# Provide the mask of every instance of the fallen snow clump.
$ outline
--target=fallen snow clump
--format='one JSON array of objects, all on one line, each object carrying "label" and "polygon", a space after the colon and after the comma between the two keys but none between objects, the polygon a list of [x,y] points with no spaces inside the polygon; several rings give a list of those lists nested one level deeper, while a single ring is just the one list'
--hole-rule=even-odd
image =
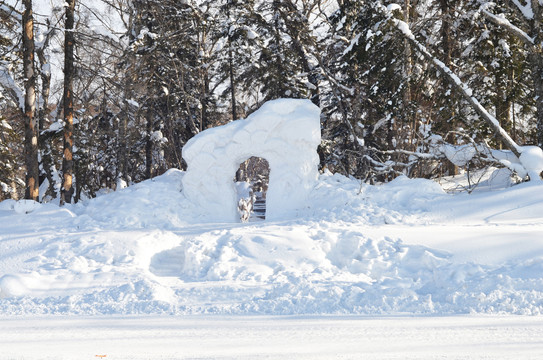
[{"label": "fallen snow clump", "polygon": [[540,147],[536,146],[524,146],[519,159],[521,163],[526,170],[531,181],[541,181],[541,175],[543,172],[543,151]]}]

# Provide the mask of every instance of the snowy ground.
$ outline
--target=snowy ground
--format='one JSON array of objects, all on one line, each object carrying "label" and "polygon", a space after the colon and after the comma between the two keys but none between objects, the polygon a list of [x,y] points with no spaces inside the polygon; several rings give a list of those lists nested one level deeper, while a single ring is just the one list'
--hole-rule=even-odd
[{"label": "snowy ground", "polygon": [[[181,187],[182,172],[173,169],[163,176],[75,205],[61,207],[51,204],[35,205],[8,201],[0,202],[0,359],[63,358],[58,352],[32,350],[37,346],[58,346],[68,357],[80,348],[77,339],[89,338],[87,354],[101,351],[100,344],[109,344],[104,350],[121,358],[187,358],[286,358],[328,358],[356,358],[368,349],[380,354],[371,358],[400,358],[401,345],[415,344],[410,358],[438,358],[437,343],[452,358],[519,358],[535,358],[542,353],[543,305],[543,184],[532,182],[492,191],[482,185],[477,193],[446,194],[438,184],[428,180],[400,178],[383,186],[365,185],[338,175],[323,174],[312,194],[310,206],[299,211],[298,218],[242,224],[211,222],[184,198]],[[209,345],[193,340],[201,335],[210,339]],[[232,345],[232,339],[247,339],[243,346]],[[34,338],[41,339],[30,349],[24,346]]]},{"label": "snowy ground", "polygon": [[543,308],[543,186],[539,183],[525,183],[505,190],[449,195],[437,184],[427,180],[400,178],[384,186],[370,186],[336,175],[323,175],[313,194],[311,205],[295,219],[244,224],[203,222],[197,208],[186,201],[180,188],[183,172],[172,170],[161,177],[72,206],[41,205],[31,206],[11,201],[0,202],[0,311],[4,314],[274,314],[431,314],[444,315],[469,313],[539,315]]},{"label": "snowy ground", "polygon": [[0,331],[0,359],[99,359],[95,355],[106,355],[105,360],[192,359],[375,359],[540,359],[543,355],[543,322],[537,317],[458,316],[454,317],[298,317],[239,316],[229,317],[205,316],[167,317],[90,317],[50,318],[34,317],[2,320]]}]

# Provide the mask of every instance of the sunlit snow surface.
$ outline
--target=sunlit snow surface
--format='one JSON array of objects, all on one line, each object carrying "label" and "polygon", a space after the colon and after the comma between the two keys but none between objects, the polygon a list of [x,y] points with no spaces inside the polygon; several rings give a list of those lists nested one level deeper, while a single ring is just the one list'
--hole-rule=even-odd
[{"label": "sunlit snow surface", "polygon": [[233,360],[276,359],[294,360],[365,359],[377,360],[388,359],[488,359],[497,360],[506,359],[539,360],[543,354],[543,324],[539,317],[462,316],[446,317],[369,317],[351,316],[347,317],[329,316],[200,316],[152,316],[32,317],[0,319],[0,346],[2,359],[56,359],[60,360],[83,359],[99,359],[132,360],[166,359],[170,360],[197,359]]},{"label": "sunlit snow surface", "polygon": [[331,174],[321,175],[309,207],[300,211],[297,218],[279,222],[197,224],[198,209],[185,200],[181,188],[182,171],[171,170],[165,175],[79,204],[62,207],[50,204],[26,206],[10,201],[0,202],[0,313],[5,314],[379,314],[541,314],[543,305],[543,186],[535,183],[521,184],[505,190],[453,195],[446,194],[435,181],[401,178],[382,186],[361,185],[358,181]]}]

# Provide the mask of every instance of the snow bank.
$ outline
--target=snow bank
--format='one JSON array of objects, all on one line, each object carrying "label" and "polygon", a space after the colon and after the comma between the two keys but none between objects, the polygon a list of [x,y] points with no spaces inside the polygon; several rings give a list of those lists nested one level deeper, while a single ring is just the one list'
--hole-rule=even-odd
[{"label": "snow bank", "polygon": [[24,214],[30,213],[37,209],[41,206],[41,204],[35,201],[31,200],[18,200],[14,205],[14,210],[18,213],[26,213]]},{"label": "snow bank", "polygon": [[179,227],[185,225],[192,220],[193,214],[198,211],[192,204],[186,201],[182,193],[181,183],[184,173],[178,170],[172,169],[161,176],[126,188],[120,191],[112,192],[70,207],[72,211],[78,215],[75,221],[79,229],[113,228],[118,229],[161,229],[165,230]]},{"label": "snow bank", "polygon": [[198,223],[195,206],[185,198],[180,185],[186,173],[172,169],[164,175],[79,204],[62,207],[44,204],[30,213],[14,211],[15,201],[0,202],[0,314],[356,314],[454,314],[477,313],[541,314],[543,309],[543,240],[540,235],[543,227],[543,185],[530,182],[503,191],[468,195],[447,195],[433,181],[401,177],[384,186],[370,186],[340,175],[327,173],[320,176],[309,194],[307,205],[295,219],[252,223]]},{"label": "snow bank", "polygon": [[320,110],[308,100],[282,99],[268,102],[246,119],[235,121],[220,127],[205,130],[187,142],[183,149],[183,157],[189,166],[183,180],[183,192],[191,202],[201,208],[205,220],[230,222],[239,221],[235,189],[233,181],[236,172],[242,162],[253,156],[264,158],[269,162],[270,174],[266,208],[266,218],[270,220],[295,216],[298,209],[307,206],[309,192],[315,185],[318,175],[318,157],[316,150],[320,142]]}]

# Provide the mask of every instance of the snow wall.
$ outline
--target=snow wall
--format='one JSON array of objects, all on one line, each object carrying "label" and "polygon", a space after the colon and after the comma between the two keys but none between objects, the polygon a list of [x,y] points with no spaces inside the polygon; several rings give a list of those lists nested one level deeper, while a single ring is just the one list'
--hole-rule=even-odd
[{"label": "snow wall", "polygon": [[315,186],[318,175],[319,158],[316,150],[321,141],[320,126],[320,109],[308,100],[294,99],[278,99],[266,103],[258,110],[245,119],[237,120],[222,126],[205,130],[189,140],[183,148],[182,153],[188,167],[182,180],[183,190],[186,198],[198,206],[211,221],[220,221],[233,222],[239,221],[234,177],[241,163],[253,156],[264,158],[268,161],[270,169],[269,185],[266,197],[266,218],[270,220],[288,218],[296,216],[296,210],[306,206],[310,190]]}]

